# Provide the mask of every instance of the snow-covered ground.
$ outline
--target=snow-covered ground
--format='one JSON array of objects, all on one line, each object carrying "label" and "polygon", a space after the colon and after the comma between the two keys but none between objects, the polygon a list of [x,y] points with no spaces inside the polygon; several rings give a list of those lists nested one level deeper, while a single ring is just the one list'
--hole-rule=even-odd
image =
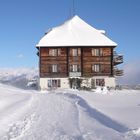
[{"label": "snow-covered ground", "polygon": [[114,90],[108,91],[105,88],[103,92],[98,88],[96,92],[92,91],[64,90],[56,90],[46,91],[42,93],[36,90],[31,90],[28,86],[32,85],[32,81],[36,80],[38,76],[38,70],[30,69],[0,69],[0,136],[0,140],[140,140],[140,90],[133,90],[127,89],[112,91]]},{"label": "snow-covered ground", "polygon": [[104,95],[99,93],[83,91],[71,90],[57,90],[47,91],[43,93],[33,90],[25,90],[16,88],[8,85],[0,84],[0,140],[126,140],[140,140],[140,91],[131,90],[111,91],[107,94]]}]

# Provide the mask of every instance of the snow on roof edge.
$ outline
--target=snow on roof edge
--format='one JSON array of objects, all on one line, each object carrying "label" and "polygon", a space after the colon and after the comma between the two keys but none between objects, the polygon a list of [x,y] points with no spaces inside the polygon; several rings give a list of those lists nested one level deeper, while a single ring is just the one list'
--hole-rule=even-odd
[{"label": "snow on roof edge", "polygon": [[[64,46],[62,47],[75,46],[109,46],[116,47],[117,45],[117,43],[113,41],[105,35],[105,32],[106,31],[96,29],[87,23],[78,16],[76,14],[75,16],[66,21],[58,26],[51,28],[51,30],[44,35],[41,39],[36,46],[37,47],[57,47]],[[67,35],[64,34],[67,33]],[[89,35],[88,36],[88,37],[85,36]],[[80,30],[78,29],[81,28]],[[74,36],[77,35],[79,36]],[[85,37],[84,39],[82,38]]]},{"label": "snow on roof edge", "polygon": [[36,45],[37,48],[44,47],[49,47],[47,48],[51,47],[53,48],[57,47],[55,48],[60,47],[74,47],[72,48],[77,47],[117,47],[117,43],[116,45],[106,45],[108,46],[102,45],[94,45],[96,46],[92,45],[67,45],[61,46],[63,45],[59,46],[60,45],[56,46],[58,45],[54,46],[49,45],[51,46],[42,46]]}]

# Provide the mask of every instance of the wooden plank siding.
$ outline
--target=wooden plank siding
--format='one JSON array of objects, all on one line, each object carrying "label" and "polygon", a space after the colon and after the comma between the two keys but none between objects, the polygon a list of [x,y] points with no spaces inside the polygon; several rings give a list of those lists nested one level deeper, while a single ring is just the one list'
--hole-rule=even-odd
[{"label": "wooden plank siding", "polygon": [[[69,70],[68,74],[70,71],[70,66],[75,65],[79,65],[80,67],[80,72],[81,70],[81,48],[69,48],[68,51],[69,49],[68,53],[69,57],[68,55],[68,63],[69,61],[68,66],[68,72]],[[72,54],[73,49],[77,49],[77,56],[73,56],[73,52]]]},{"label": "wooden plank siding", "polygon": [[[49,50],[52,48],[41,48],[40,51],[40,77],[67,77],[67,61],[66,48],[59,48],[60,50],[60,55],[58,56],[50,56],[49,54]],[[51,72],[51,65],[54,64],[58,65],[58,72]]]},{"label": "wooden plank siding", "polygon": [[[59,55],[55,56],[50,56],[49,52],[52,47],[51,48],[41,47],[39,56],[40,58],[40,62],[39,67],[40,65],[40,77],[68,77],[69,75],[70,69],[70,65],[80,65],[81,69],[81,72],[82,76],[111,76],[113,73],[113,68],[112,55],[113,49],[110,47],[97,47],[100,48],[102,50],[102,54],[99,56],[93,56],[92,53],[92,48],[95,48],[93,47],[60,47],[56,49],[59,49]],[[95,64],[99,64],[100,66],[100,71],[98,72],[93,72],[92,69],[92,65],[94,65]],[[53,63],[54,64],[58,65],[58,72],[51,72],[50,67]],[[75,48],[79,51],[78,52],[77,56],[73,56],[72,49],[76,49]],[[52,48],[55,49],[57,48]]]},{"label": "wooden plank siding", "polygon": [[[83,76],[91,77],[92,76],[110,76],[111,74],[111,48],[99,48],[102,49],[102,55],[100,56],[92,56],[92,48],[83,48]],[[99,64],[100,66],[100,72],[96,72],[92,71],[92,65],[94,65],[95,64]]]}]

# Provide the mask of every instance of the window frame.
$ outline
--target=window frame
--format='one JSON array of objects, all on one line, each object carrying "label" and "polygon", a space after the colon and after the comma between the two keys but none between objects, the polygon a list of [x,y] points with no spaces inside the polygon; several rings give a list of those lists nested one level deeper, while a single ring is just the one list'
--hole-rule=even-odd
[{"label": "window frame", "polygon": [[72,72],[78,72],[78,65],[77,64],[73,64],[72,67]]},{"label": "window frame", "polygon": [[103,53],[102,48],[92,48],[92,53],[91,51],[92,55],[93,56],[102,56]]},{"label": "window frame", "polygon": [[101,71],[101,65],[99,64],[93,64],[92,67],[92,72],[96,72],[97,73]]},{"label": "window frame", "polygon": [[105,79],[96,79],[96,86],[105,86]]},{"label": "window frame", "polygon": [[78,48],[73,48],[72,51],[72,56],[77,57],[78,55]]},{"label": "window frame", "polygon": [[57,87],[55,88],[60,87],[61,87],[61,80],[59,79],[49,79],[48,82],[48,87],[50,88]]},{"label": "window frame", "polygon": [[70,66],[70,72],[80,72],[81,70],[80,65],[78,64],[73,64],[71,65]]},{"label": "window frame", "polygon": [[52,48],[50,49],[49,50],[49,56],[60,56],[60,51],[61,53],[60,48]]},{"label": "window frame", "polygon": [[58,71],[58,64],[52,64],[51,67],[51,72],[53,73],[57,73]]}]

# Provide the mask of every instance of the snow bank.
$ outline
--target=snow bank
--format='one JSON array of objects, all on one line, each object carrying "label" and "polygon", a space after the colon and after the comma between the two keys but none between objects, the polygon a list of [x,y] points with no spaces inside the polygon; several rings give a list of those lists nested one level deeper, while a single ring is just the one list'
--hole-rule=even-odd
[{"label": "snow bank", "polygon": [[101,94],[108,94],[108,90],[107,87],[98,87],[94,90],[92,90],[96,93]]}]

